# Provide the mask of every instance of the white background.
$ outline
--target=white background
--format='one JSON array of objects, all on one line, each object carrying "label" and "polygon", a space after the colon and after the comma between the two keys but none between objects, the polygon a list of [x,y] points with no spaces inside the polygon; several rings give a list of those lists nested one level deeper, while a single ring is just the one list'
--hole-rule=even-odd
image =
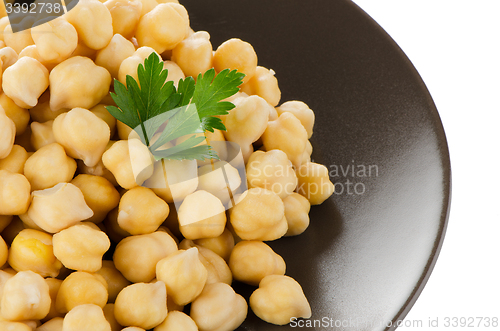
[{"label": "white background", "polygon": [[[382,26],[403,50],[419,72],[431,94],[441,117],[448,141],[452,166],[452,202],[448,228],[441,254],[429,281],[405,321],[409,325],[416,321],[423,320],[423,327],[401,327],[400,330],[500,330],[500,327],[477,327],[478,319],[474,319],[476,327],[445,327],[445,317],[462,317],[470,318],[483,317],[500,317],[500,127],[500,0],[455,1],[449,0],[353,0]],[[428,326],[428,320],[438,318],[439,328],[433,328]]]}]

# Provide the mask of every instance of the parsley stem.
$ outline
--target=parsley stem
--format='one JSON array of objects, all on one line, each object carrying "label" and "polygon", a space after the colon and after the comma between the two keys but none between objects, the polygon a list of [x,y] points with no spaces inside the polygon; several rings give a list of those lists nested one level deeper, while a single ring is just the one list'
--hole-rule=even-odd
[{"label": "parsley stem", "polygon": [[146,145],[149,149],[150,145],[150,144],[147,134],[144,124],[144,122],[141,122],[141,126],[143,133],[145,139]]}]

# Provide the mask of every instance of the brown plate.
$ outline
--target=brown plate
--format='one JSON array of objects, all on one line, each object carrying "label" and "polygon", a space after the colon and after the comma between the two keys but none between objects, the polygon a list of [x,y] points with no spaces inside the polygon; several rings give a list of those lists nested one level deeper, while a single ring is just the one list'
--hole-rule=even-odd
[{"label": "brown plate", "polygon": [[[444,131],[435,106],[421,78],[407,57],[383,29],[350,0],[331,0],[300,1],[292,0],[218,0],[214,1],[184,0],[194,30],[207,30],[215,48],[226,39],[236,37],[252,43],[259,57],[259,64],[275,70],[282,93],[282,101],[295,99],[305,101],[316,113],[316,122],[312,139],[314,161],[327,165],[337,191],[328,201],[311,209],[311,225],[305,233],[297,237],[281,239],[270,244],[287,262],[287,273],[301,284],[312,308],[313,330],[392,330],[396,322],[404,318],[422,290],[436,261],[444,236],[449,208],[451,179],[449,155]],[[291,325],[281,327],[264,323],[249,311],[249,316],[239,330],[296,330]],[[236,285],[237,291],[248,297],[254,288]]]}]

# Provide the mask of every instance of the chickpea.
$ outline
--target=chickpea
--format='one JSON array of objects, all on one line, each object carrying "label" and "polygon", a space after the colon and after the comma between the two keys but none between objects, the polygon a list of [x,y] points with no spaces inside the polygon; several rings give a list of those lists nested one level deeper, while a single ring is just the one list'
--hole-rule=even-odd
[{"label": "chickpea", "polygon": [[25,228],[30,229],[38,230],[43,232],[43,229],[42,229],[36,225],[36,223],[31,219],[27,213],[26,213],[18,215],[18,216],[21,220],[23,223]]},{"label": "chickpea", "polygon": [[93,272],[98,271],[102,266],[102,260],[103,254],[110,248],[110,241],[106,234],[99,229],[94,223],[86,222],[74,225],[55,234],[53,238],[54,248],[54,255],[63,263],[66,268],[82,271]]},{"label": "chickpea", "polygon": [[[1,299],[3,294],[3,290],[6,282],[10,279],[16,274],[15,270],[12,269],[13,272],[12,273],[7,270],[1,270],[0,268],[0,301]],[[3,319],[0,313],[0,321]]]},{"label": "chickpea", "polygon": [[102,268],[95,273],[102,276],[106,280],[108,287],[108,302],[114,302],[119,292],[124,288],[131,284],[120,272],[115,266],[113,261],[103,260],[102,263]]},{"label": "chickpea", "polygon": [[121,187],[128,189],[141,185],[153,174],[153,159],[147,147],[138,139],[132,139],[128,140],[121,140],[115,143],[103,154],[102,159],[104,165],[114,176]]},{"label": "chickpea", "polygon": [[164,258],[157,263],[156,268],[156,273],[157,279],[165,283],[168,294],[176,304],[185,305],[193,301],[202,291],[205,286],[207,280],[208,274],[207,270],[200,260],[198,250],[195,246],[187,250],[180,250]]},{"label": "chickpea", "polygon": [[267,152],[261,151],[254,152],[250,157],[246,166],[247,176],[247,180],[250,188],[259,187],[267,189],[277,194],[280,198],[284,199],[294,191],[297,185],[297,177],[290,161],[289,161],[287,156],[283,151],[275,149]]},{"label": "chickpea", "polygon": [[[161,198],[167,202],[171,203],[175,201],[181,201],[196,190],[199,182],[198,177],[198,170],[196,160],[163,160],[154,162],[154,171],[151,177],[144,182],[144,186],[150,188]],[[167,178],[165,178],[165,174],[167,174]]]},{"label": "chickpea", "polygon": [[175,87],[179,86],[178,85],[179,80],[183,79],[184,80],[186,76],[185,75],[182,70],[178,64],[172,61],[164,61],[163,66],[163,70],[168,70],[168,74],[167,81],[171,81],[173,82]]},{"label": "chickpea", "polygon": [[310,109],[308,105],[301,101],[289,101],[284,103],[279,107],[275,108],[280,116],[284,112],[289,112],[295,115],[300,121],[306,130],[309,138],[311,138],[313,131],[313,129],[315,118],[314,112]]},{"label": "chickpea", "polygon": [[250,297],[250,307],[257,316],[267,322],[278,325],[283,325],[287,324],[294,318],[311,318],[311,309],[299,283],[290,277],[282,275],[269,275],[260,282],[259,287]]},{"label": "chickpea", "polygon": [[[214,151],[216,152],[220,160],[228,160],[228,144],[225,139],[222,131],[215,129],[214,128],[214,132],[205,131],[206,140],[207,144],[211,146]],[[203,161],[199,161],[198,164],[201,165],[211,164],[211,160],[207,160]]]},{"label": "chickpea", "polygon": [[80,39],[79,42],[75,50],[71,55],[70,57],[74,57],[79,56],[86,57],[92,60],[93,61],[95,61],[96,54],[97,50],[90,48],[84,44]]},{"label": "chickpea", "polygon": [[302,233],[306,230],[309,225],[309,218],[310,204],[308,200],[303,196],[299,194],[294,192],[283,200],[285,208],[285,216],[287,220],[288,224],[288,230],[285,236],[293,236],[298,235]]},{"label": "chickpea", "polygon": [[24,164],[28,158],[28,154],[24,148],[18,145],[13,145],[10,154],[6,158],[0,159],[0,170],[6,170],[15,173],[24,174]]},{"label": "chickpea", "polygon": [[2,266],[7,262],[9,251],[9,249],[3,238],[0,235],[0,265]]},{"label": "chickpea", "polygon": [[289,159],[295,167],[300,166],[307,143],[307,132],[299,120],[291,112],[285,112],[279,116],[277,120],[268,122],[267,127],[262,136],[262,140],[265,150],[279,149],[286,153]]},{"label": "chickpea", "polygon": [[[137,49],[133,55],[128,57],[129,58],[124,59],[120,65],[118,73],[118,80],[122,83],[126,85],[126,76],[128,75],[133,76],[134,80],[138,81],[138,77],[137,70],[139,64],[143,64],[144,60],[149,57],[150,53],[157,52],[153,48],[144,46]],[[129,135],[126,135],[127,138],[121,137],[119,138],[123,139],[127,139]],[[160,55],[157,53],[158,57]]]},{"label": "chickpea", "polygon": [[92,216],[93,212],[86,204],[82,193],[80,189],[74,185],[69,183],[60,183],[53,187],[48,189],[32,192],[32,202],[28,210],[29,217],[41,228],[45,231],[51,233],[58,232]]},{"label": "chickpea", "polygon": [[198,331],[198,327],[191,317],[180,311],[169,311],[166,318],[159,326],[155,327],[154,331]]},{"label": "chickpea", "polygon": [[276,107],[280,100],[281,96],[281,92],[278,86],[278,82],[275,76],[275,72],[266,68],[257,65],[255,73],[251,79],[241,86],[241,90],[249,95],[257,95],[261,97],[267,101],[271,106]]},{"label": "chickpea", "polygon": [[193,240],[203,238],[211,238],[220,236],[224,231],[226,220],[225,208],[219,199],[209,192],[200,190],[188,195],[181,204],[178,210],[178,216],[181,232],[185,238]]},{"label": "chickpea", "polygon": [[123,331],[147,331],[142,328],[136,327],[131,326],[132,327],[127,327],[120,330]]},{"label": "chickpea", "polygon": [[82,160],[78,160],[77,163],[77,168],[79,173],[102,177],[106,179],[114,186],[118,186],[118,184],[115,178],[111,172],[106,168],[101,160],[97,165],[93,167],[89,167],[84,164]]},{"label": "chickpea", "polygon": [[32,146],[37,150],[45,146],[56,142],[53,132],[53,120],[44,123],[32,122],[30,126],[32,131],[31,142]]},{"label": "chickpea", "polygon": [[34,107],[29,110],[30,118],[35,122],[43,123],[54,119],[61,114],[69,111],[69,109],[62,108],[54,112],[50,107],[50,92],[51,91],[47,90],[40,96],[38,104]]},{"label": "chickpea", "polygon": [[63,325],[63,318],[61,317],[56,317],[49,320],[34,330],[37,331],[62,331]]},{"label": "chickpea", "polygon": [[59,63],[55,62],[49,62],[43,59],[39,53],[38,49],[36,45],[32,45],[25,47],[19,54],[19,58],[26,57],[30,57],[37,60],[38,61],[45,67],[46,67],[49,72]]},{"label": "chickpea", "polygon": [[28,110],[24,108],[20,107],[10,98],[4,93],[0,93],[0,106],[4,109],[5,113],[14,123],[16,127],[16,135],[18,136],[23,133],[24,133],[27,127],[30,120],[30,115]]},{"label": "chickpea", "polygon": [[233,248],[235,244],[234,238],[230,231],[226,228],[220,236],[212,238],[203,238],[194,240],[194,244],[209,249],[223,258],[226,262],[229,261],[229,257]]},{"label": "chickpea", "polygon": [[10,172],[6,170],[0,170],[0,215],[17,215],[25,213],[30,205],[31,199],[30,193],[31,187],[29,182],[24,175]]},{"label": "chickpea", "polygon": [[0,107],[0,159],[6,158],[11,152],[14,145],[15,140],[16,130],[15,124],[10,118],[6,116],[2,109]]},{"label": "chickpea", "polygon": [[31,271],[21,271],[6,281],[3,290],[0,313],[3,318],[12,321],[35,320],[39,320],[45,317],[49,311],[50,307],[50,303],[49,288],[44,279],[38,274]]},{"label": "chickpea", "polygon": [[127,125],[122,122],[117,120],[117,125],[116,125],[118,133],[118,137],[122,140],[128,140],[134,130]]},{"label": "chickpea", "polygon": [[133,235],[152,233],[157,230],[167,217],[169,212],[169,207],[167,203],[156,195],[152,190],[144,187],[136,187],[131,189],[123,195],[120,201],[118,217],[117,221],[121,228]]},{"label": "chickpea", "polygon": [[165,285],[162,281],[152,283],[138,283],[130,285],[124,288],[118,295],[115,302],[115,317],[119,324],[126,326],[136,326],[145,329],[151,329],[163,322],[167,315],[167,307],[166,303],[167,291]]},{"label": "chickpea", "polygon": [[[2,13],[0,21],[0,31],[4,31],[5,27],[10,24],[8,16],[6,15],[5,6],[6,5],[0,5],[0,6]],[[4,41],[4,37],[3,33],[0,33],[0,40],[3,41]],[[5,15],[4,13],[5,11]]]},{"label": "chickpea", "polygon": [[[229,218],[232,226],[236,234],[243,240],[255,240],[264,241],[275,240],[281,237],[286,233],[288,225],[284,213],[284,206],[282,200],[274,192],[260,188],[251,188],[242,195],[235,206],[231,209]],[[260,208],[255,208],[256,204]]]},{"label": "chickpea", "polygon": [[17,271],[23,271],[30,270],[39,274],[44,277],[56,277],[59,273],[59,271],[62,266],[61,262],[57,260],[54,255],[53,248],[52,236],[44,232],[31,229],[24,229],[15,237],[11,245],[8,260],[10,266]]},{"label": "chickpea", "polygon": [[76,306],[69,311],[64,318],[62,331],[111,331],[110,325],[106,319],[103,312],[102,307],[94,304],[81,304],[83,305]]},{"label": "chickpea", "polygon": [[115,133],[117,120],[109,113],[105,107],[107,106],[103,104],[99,104],[90,109],[92,113],[101,119],[106,122],[110,129],[110,136],[113,137]]},{"label": "chickpea", "polygon": [[206,286],[203,291],[193,302],[191,306],[190,316],[195,322],[200,330],[208,331],[223,330],[234,330],[243,323],[247,315],[248,306],[244,298],[238,294],[228,285],[224,283],[214,283]]},{"label": "chickpea", "polygon": [[149,282],[155,279],[157,263],[161,260],[177,252],[177,245],[173,238],[166,232],[159,231],[150,234],[131,236],[124,239],[119,242],[116,248],[113,256],[113,260],[117,270],[121,272],[125,278],[132,282]]},{"label": "chickpea", "polygon": [[[89,109],[96,105],[108,94],[111,81],[111,75],[105,68],[95,65],[93,61],[86,57],[78,56],[74,56],[60,63],[52,69],[49,76],[50,86],[50,108],[55,111],[62,108],[71,109],[78,107]],[[88,0],[94,3],[98,0]],[[81,0],[79,4],[85,3]],[[71,14],[75,11],[71,9]],[[87,83],[91,80],[92,84]]]},{"label": "chickpea", "polygon": [[153,9],[141,17],[135,35],[140,46],[148,46],[153,48],[157,53],[162,53],[166,50],[172,49],[184,39],[187,35],[187,30],[189,26],[189,22],[183,14],[178,11],[180,10],[170,3],[163,3],[158,5]]},{"label": "chickpea", "polygon": [[46,278],[45,280],[46,282],[49,287],[49,293],[51,300],[51,304],[49,312],[44,319],[46,321],[57,318],[61,318],[61,322],[63,316],[64,318],[64,314],[58,312],[56,308],[56,302],[57,294],[60,288],[63,281],[59,279],[55,278]]},{"label": "chickpea", "polygon": [[31,35],[36,46],[38,52],[43,60],[50,62],[60,63],[69,57],[77,47],[78,41],[78,33],[74,26],[69,23],[65,18],[59,17],[48,22],[34,27],[31,30]]},{"label": "chickpea", "polygon": [[245,83],[249,81],[252,78],[256,71],[258,59],[254,49],[252,45],[237,38],[232,38],[221,44],[214,53],[213,64],[216,71],[219,72],[225,69],[236,70],[245,74],[243,81]]},{"label": "chickpea", "polygon": [[26,108],[34,107],[38,103],[38,99],[42,93],[46,90],[49,85],[49,71],[40,62],[30,57],[22,57],[15,63],[6,69],[3,74],[2,86],[4,93],[16,103],[19,107]]},{"label": "chickpea", "polygon": [[233,101],[236,107],[229,112],[230,113],[223,118],[223,121],[227,129],[224,133],[225,138],[240,145],[245,161],[249,159],[248,158],[253,151],[252,143],[258,140],[259,138],[264,132],[269,119],[269,115],[272,107],[262,98],[258,96],[250,96],[245,98],[239,98]]},{"label": "chickpea", "polygon": [[99,66],[106,68],[110,73],[113,78],[118,78],[118,73],[121,63],[127,58],[131,56],[135,53],[135,49],[134,45],[130,41],[126,39],[120,34],[115,34],[107,46],[97,52],[95,63]]},{"label": "chickpea", "polygon": [[172,55],[171,60],[177,63],[185,74],[196,78],[199,74],[203,74],[212,67],[213,53],[212,46],[209,33],[205,31],[198,31],[182,41],[172,50]]},{"label": "chickpea", "polygon": [[225,161],[219,161],[200,167],[198,171],[199,175],[199,184],[198,189],[207,191],[217,197],[225,205],[229,203],[231,198],[234,193],[241,185],[241,179],[239,175],[238,169],[235,168],[230,164]]},{"label": "chickpea", "polygon": [[111,331],[118,331],[122,330],[122,326],[117,322],[114,313],[114,307],[115,305],[113,303],[109,303],[104,306],[103,311],[104,315],[106,319],[110,325],[111,329]]},{"label": "chickpea", "polygon": [[24,323],[20,322],[0,321],[0,328],[1,330],[10,331],[33,331],[33,329],[31,327]]},{"label": "chickpea", "polygon": [[62,283],[57,294],[56,301],[56,310],[61,313],[66,313],[78,306],[88,304],[94,304],[102,308],[104,307],[108,300],[107,286],[106,282],[102,276],[81,271],[77,271],[70,274]]},{"label": "chickpea", "polygon": [[141,17],[148,13],[155,8],[158,4],[159,3],[155,0],[140,0],[142,4],[142,8],[141,10],[140,17]]},{"label": "chickpea", "polygon": [[[10,224],[13,219],[13,215],[0,215],[0,233]],[[1,295],[0,297],[1,299]]]},{"label": "chickpea", "polygon": [[15,50],[17,54],[21,52],[21,50],[30,45],[34,44],[33,38],[32,40],[30,29],[28,29],[14,33],[11,24],[9,24],[4,27],[3,34],[5,45]]},{"label": "chickpea", "polygon": [[197,245],[191,240],[185,239],[180,243],[179,248],[186,250],[193,247],[197,247],[199,254],[199,258],[205,267],[207,271],[207,279],[206,284],[221,282],[231,285],[232,281],[232,276],[231,271],[224,259],[209,249]]},{"label": "chickpea", "polygon": [[125,38],[130,39],[134,34],[141,15],[143,5],[140,0],[109,0],[103,3],[110,12],[112,17],[113,33],[122,35]]},{"label": "chickpea", "polygon": [[32,190],[43,190],[52,187],[61,182],[69,182],[73,177],[77,167],[76,162],[71,158],[67,156],[63,147],[57,143],[53,143],[43,147],[38,150],[27,159],[24,166],[24,173],[31,185]]},{"label": "chickpea", "polygon": [[118,207],[109,212],[106,218],[102,224],[104,226],[109,237],[114,243],[118,243],[119,242],[123,239],[132,235],[120,228],[117,222],[118,211]]},{"label": "chickpea", "polygon": [[332,195],[334,191],[334,184],[330,181],[328,169],[323,165],[311,162],[308,162],[299,167],[296,171],[298,179],[298,183],[297,192],[307,198],[311,205],[317,205],[322,203]]},{"label": "chickpea", "polygon": [[84,1],[79,1],[77,5],[65,15],[68,22],[72,24],[78,33],[79,40],[83,41],[83,44],[92,49],[97,50],[104,48],[109,43],[113,36],[113,29],[111,13],[105,5],[99,1],[95,0],[82,0]]},{"label": "chickpea", "polygon": [[[0,59],[2,62],[2,71],[4,71],[9,67],[18,61],[18,53],[11,47],[6,47],[0,48]],[[4,35],[0,33],[1,37],[2,36]]]}]

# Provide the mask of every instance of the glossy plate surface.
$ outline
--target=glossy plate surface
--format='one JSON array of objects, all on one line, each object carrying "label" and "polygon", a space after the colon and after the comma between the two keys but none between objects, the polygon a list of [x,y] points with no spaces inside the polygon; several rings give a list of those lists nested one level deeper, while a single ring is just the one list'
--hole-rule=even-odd
[{"label": "glossy plate surface", "polygon": [[[319,320],[313,330],[391,330],[395,321],[404,318],[425,284],[435,263],[444,237],[450,198],[450,165],[445,135],[437,112],[427,89],[411,63],[390,37],[366,14],[353,3],[346,0],[319,0],[306,2],[293,0],[218,0],[212,1],[184,0],[194,30],[207,30],[210,34],[214,48],[227,39],[236,37],[252,43],[259,57],[259,65],[275,69],[282,93],[282,102],[295,99],[305,101],[316,113],[316,122],[312,139],[314,161],[327,165],[337,191],[329,200],[311,210],[311,225],[304,234],[293,238],[284,238],[270,244],[287,262],[287,273],[301,284],[313,310],[312,320]],[[264,323],[251,312],[240,330],[292,330],[291,325],[280,327]],[[248,297],[253,288],[239,285],[235,290]]]}]

